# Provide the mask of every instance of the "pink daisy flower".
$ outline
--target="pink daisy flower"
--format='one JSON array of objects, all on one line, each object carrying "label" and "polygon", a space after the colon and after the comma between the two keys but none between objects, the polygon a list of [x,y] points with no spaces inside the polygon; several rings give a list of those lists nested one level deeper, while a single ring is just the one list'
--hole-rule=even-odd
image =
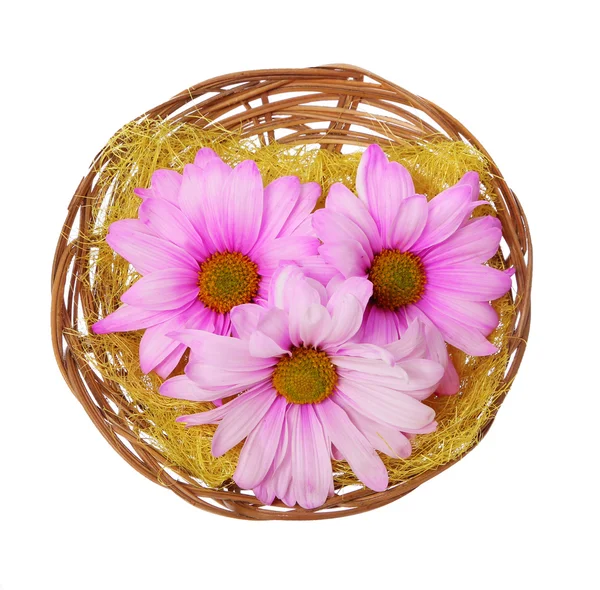
[{"label": "pink daisy flower", "polygon": [[178,418],[189,426],[212,423],[219,424],[212,442],[212,453],[218,457],[245,439],[233,478],[242,489],[252,489],[263,503],[270,504],[278,496],[288,507],[296,504],[309,509],[321,506],[333,491],[332,456],[346,459],[359,479],[372,490],[383,491],[388,485],[387,471],[376,450],[395,457],[408,457],[411,452],[410,440],[401,432],[416,433],[435,430],[434,411],[421,402],[434,391],[444,371],[440,363],[422,358],[425,346],[421,323],[417,321],[409,327],[403,339],[382,347],[351,342],[361,325],[365,308],[372,294],[372,285],[364,278],[351,278],[337,285],[333,294],[313,279],[306,278],[298,267],[286,266],[273,277],[268,307],[248,304],[232,309],[231,318],[239,338],[224,337],[197,330],[182,330],[172,336],[191,348],[191,357],[184,374],[166,381],[159,390],[163,395],[198,401],[208,401],[240,393],[231,401],[213,410]]},{"label": "pink daisy flower", "polygon": [[[336,183],[330,189],[325,208],[313,213],[313,227],[323,244],[319,249],[321,256],[340,273],[342,278],[363,277],[373,285],[373,294],[368,306],[359,338],[363,341],[384,344],[399,339],[414,318],[421,317],[431,331],[434,325],[447,342],[473,356],[490,355],[498,350],[487,338],[498,324],[498,315],[489,303],[503,295],[511,288],[511,274],[483,265],[497,252],[502,234],[500,220],[489,216],[470,219],[473,209],[486,201],[479,201],[479,181],[477,173],[469,172],[455,185],[447,189],[428,202],[425,196],[416,194],[410,174],[399,163],[389,162],[379,145],[370,145],[362,156],[356,179],[358,198],[342,184]],[[455,393],[458,389],[458,377],[445,349],[431,338],[429,355],[446,365],[446,372],[438,393]]]},{"label": "pink daisy flower", "polygon": [[[153,174],[151,188],[134,191],[143,199],[137,219],[120,220],[112,224],[106,239],[111,247],[128,261],[143,276],[121,297],[124,306],[92,325],[97,334],[145,329],[140,346],[140,366],[145,373],[153,371],[166,378],[177,365],[186,349],[185,345],[168,337],[169,332],[191,328],[227,335],[231,333],[230,311],[237,305],[262,301],[266,296],[271,277],[281,261],[293,260],[299,263],[317,257],[318,239],[305,233],[311,230],[308,218],[320,194],[320,186],[316,183],[301,184],[298,178],[290,176],[277,179],[264,188],[260,173],[254,161],[244,161],[232,169],[207,147],[198,152],[194,164],[186,166],[182,175],[172,170],[158,170]],[[319,276],[319,260],[310,264]]]}]

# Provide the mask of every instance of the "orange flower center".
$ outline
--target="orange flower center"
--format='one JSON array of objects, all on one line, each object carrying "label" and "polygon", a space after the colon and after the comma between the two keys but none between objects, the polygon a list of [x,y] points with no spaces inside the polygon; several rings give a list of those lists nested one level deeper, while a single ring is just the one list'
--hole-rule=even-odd
[{"label": "orange flower center", "polygon": [[381,308],[395,311],[404,306],[418,302],[424,293],[426,282],[426,277],[424,265],[418,256],[412,253],[389,249],[385,249],[374,257],[368,276],[373,285],[373,293],[372,300],[375,305]]},{"label": "orange flower center", "polygon": [[291,350],[291,356],[283,356],[274,370],[272,381],[274,387],[279,394],[286,398],[290,403],[301,404],[317,403],[321,402],[332,394],[337,383],[338,377],[334,366],[326,353],[313,348],[295,347]]},{"label": "orange flower center", "polygon": [[218,313],[227,313],[235,306],[252,302],[258,291],[260,279],[258,272],[258,267],[249,257],[238,252],[219,252],[212,255],[201,264],[199,275],[199,298],[205,306]]}]

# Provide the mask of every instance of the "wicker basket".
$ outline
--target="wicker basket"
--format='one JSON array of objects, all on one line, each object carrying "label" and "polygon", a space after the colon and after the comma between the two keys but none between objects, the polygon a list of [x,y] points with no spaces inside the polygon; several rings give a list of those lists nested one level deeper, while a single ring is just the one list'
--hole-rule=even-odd
[{"label": "wicker basket", "polygon": [[[528,225],[518,200],[481,144],[455,119],[436,105],[360,68],[343,65],[333,65],[315,68],[249,71],[218,77],[189,88],[144,115],[207,126],[217,118],[221,127],[242,132],[244,137],[258,137],[262,145],[276,140],[285,144],[318,144],[321,149],[340,152],[344,146],[366,146],[372,143],[388,145],[401,141],[421,140],[436,134],[473,145],[489,159],[505,242],[503,249],[507,264],[516,270],[515,312],[510,343],[511,361],[504,377],[504,383],[510,383],[517,373],[524,352],[530,324],[530,301],[532,258]],[[158,451],[137,436],[132,427],[131,416],[138,412],[129,406],[116,384],[104,381],[74,355],[69,331],[73,329],[80,313],[88,314],[92,299],[78,277],[83,272],[86,258],[84,235],[90,224],[91,207],[84,206],[97,199],[95,180],[97,173],[93,167],[75,191],[57,247],[52,273],[52,332],[55,355],[65,380],[98,429],[114,449],[137,470],[151,480],[169,488],[188,502],[214,513],[250,520],[283,519],[301,520],[329,518],[362,512],[388,503],[406,494],[452,465],[454,461],[378,493],[365,488],[329,498],[324,506],[312,511],[296,508],[284,511],[263,506],[254,496],[242,493],[235,485],[221,491],[202,486],[183,470],[168,464]],[[481,428],[481,437],[487,434],[495,414]]]}]

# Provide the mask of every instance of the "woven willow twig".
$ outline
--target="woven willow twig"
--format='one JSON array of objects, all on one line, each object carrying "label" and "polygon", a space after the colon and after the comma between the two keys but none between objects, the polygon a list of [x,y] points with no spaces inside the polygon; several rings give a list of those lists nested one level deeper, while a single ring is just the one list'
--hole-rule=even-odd
[{"label": "woven willow twig", "polygon": [[[140,117],[164,118],[193,124],[205,129],[218,125],[220,129],[241,131],[243,137],[258,137],[262,145],[275,141],[289,145],[316,144],[325,150],[340,152],[345,145],[366,146],[372,143],[387,145],[409,141],[421,141],[436,135],[471,144],[488,158],[505,244],[506,263],[516,270],[515,312],[509,344],[511,360],[504,377],[504,384],[511,383],[521,363],[529,330],[532,259],[529,229],[522,208],[489,155],[473,135],[451,116],[436,105],[360,68],[343,65],[333,65],[315,68],[249,71],[218,77],[192,87]],[[280,519],[304,520],[329,518],[366,511],[386,504],[406,494],[452,465],[457,459],[379,493],[364,489],[331,497],[321,508],[310,511],[299,508],[285,510],[263,506],[254,496],[242,493],[234,485],[224,490],[214,490],[201,485],[183,470],[171,466],[159,452],[137,436],[133,425],[139,417],[135,408],[129,406],[117,385],[103,380],[73,354],[73,342],[70,336],[80,314],[93,315],[93,298],[79,277],[87,265],[85,232],[89,231],[93,205],[98,198],[97,169],[93,164],[89,173],[79,185],[71,202],[56,252],[52,273],[52,331],[55,354],[64,378],[98,429],[115,450],[138,471],[153,481],[167,486],[186,501],[211,512],[251,520]],[[488,432],[496,411],[481,429],[481,438]],[[497,401],[498,407],[506,394],[502,393]]]}]

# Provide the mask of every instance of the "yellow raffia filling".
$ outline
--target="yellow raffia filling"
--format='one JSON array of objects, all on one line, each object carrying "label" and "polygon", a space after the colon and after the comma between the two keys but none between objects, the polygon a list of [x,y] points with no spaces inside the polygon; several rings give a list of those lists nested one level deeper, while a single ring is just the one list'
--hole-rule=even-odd
[{"label": "yellow raffia filling", "polygon": [[[190,124],[145,120],[126,125],[109,142],[108,150],[96,164],[98,175],[92,220],[87,247],[88,273],[80,277],[84,294],[102,317],[120,307],[119,297],[139,277],[126,261],[114,253],[104,240],[111,222],[136,216],[141,200],[133,195],[133,188],[149,186],[152,172],[159,168],[171,168],[181,172],[185,164],[192,162],[198,148],[210,146],[230,165],[246,159],[255,160],[266,183],[282,175],[297,175],[303,182],[318,181],[323,189],[320,207],[330,184],[343,181],[352,191],[360,152],[340,155],[311,146],[292,147],[275,143],[265,146],[235,134],[218,130],[204,131]],[[217,459],[211,455],[211,440],[216,427],[211,425],[188,428],[174,421],[177,416],[210,409],[213,404],[190,402],[163,397],[156,392],[162,380],[155,375],[143,375],[139,367],[139,344],[143,331],[95,336],[88,327],[99,317],[81,317],[76,331],[67,335],[74,350],[103,379],[113,383],[121,390],[122,400],[119,405],[128,407],[128,420],[136,434],[154,448],[177,470],[186,472],[211,488],[220,488],[230,482],[237,463],[240,445]],[[494,302],[501,324],[491,336],[491,341],[501,348],[495,356],[474,358],[452,349],[451,353],[461,379],[461,392],[456,396],[433,398],[425,402],[435,409],[439,428],[433,434],[419,435],[413,441],[413,454],[407,459],[383,457],[393,484],[408,480],[462,455],[477,442],[481,428],[494,409],[496,401],[508,387],[503,380],[509,357],[507,343],[514,311],[509,296]],[[483,184],[482,198],[488,199],[489,206],[480,207],[476,214],[494,213],[496,205],[485,158],[473,148],[462,143],[434,138],[421,144],[408,143],[385,149],[391,160],[401,162],[412,174],[417,192],[430,198],[457,181],[468,170],[479,171]],[[346,462],[334,462],[336,488],[358,482]],[[491,261],[492,266],[502,268],[502,260],[498,257]]]}]

